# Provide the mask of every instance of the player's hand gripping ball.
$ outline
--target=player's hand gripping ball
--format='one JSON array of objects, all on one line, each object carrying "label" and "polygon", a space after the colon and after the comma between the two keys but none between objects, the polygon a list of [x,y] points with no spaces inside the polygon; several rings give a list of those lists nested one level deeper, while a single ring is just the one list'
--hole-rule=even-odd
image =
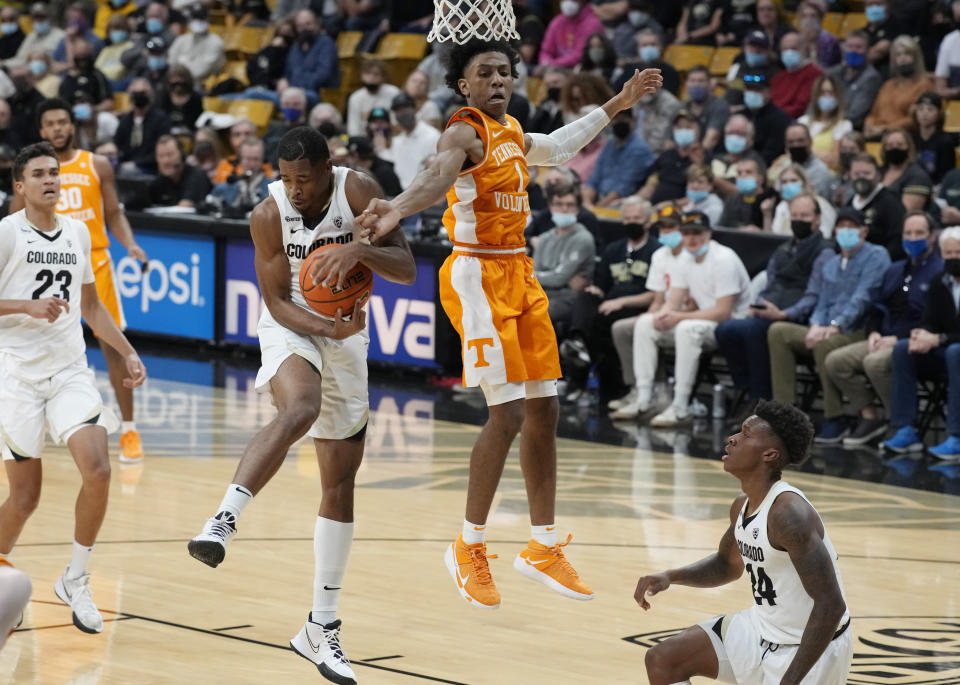
[{"label": "player's hand gripping ball", "polygon": [[358,299],[363,303],[369,298],[373,285],[373,274],[369,268],[358,262],[349,271],[340,284],[332,283],[329,287],[313,281],[310,274],[315,259],[327,249],[338,247],[335,243],[319,247],[309,254],[301,266],[299,277],[300,288],[306,302],[314,311],[323,316],[331,318],[335,317],[337,310],[341,308],[343,318],[349,318]]}]

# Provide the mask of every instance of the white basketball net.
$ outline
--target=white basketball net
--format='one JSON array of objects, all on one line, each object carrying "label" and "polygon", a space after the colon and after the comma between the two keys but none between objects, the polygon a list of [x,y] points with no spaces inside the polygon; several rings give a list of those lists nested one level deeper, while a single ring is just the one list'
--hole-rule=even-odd
[{"label": "white basketball net", "polygon": [[474,38],[485,40],[508,40],[521,38],[516,30],[516,18],[512,9],[511,0],[434,0],[435,11],[432,29],[428,36],[429,41],[451,41],[458,44],[463,44]]}]

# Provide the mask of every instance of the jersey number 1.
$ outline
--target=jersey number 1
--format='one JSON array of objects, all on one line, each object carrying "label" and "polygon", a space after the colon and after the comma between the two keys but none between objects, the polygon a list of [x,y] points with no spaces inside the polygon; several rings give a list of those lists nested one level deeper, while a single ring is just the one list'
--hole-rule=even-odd
[{"label": "jersey number 1", "polygon": [[52,271],[48,269],[43,269],[37,275],[35,279],[41,283],[38,288],[33,292],[31,297],[35,300],[40,298],[53,284],[55,280],[60,285],[60,291],[57,296],[65,301],[69,301],[69,287],[72,281],[72,276],[70,272],[65,270],[59,271],[54,275]]},{"label": "jersey number 1", "polygon": [[755,573],[752,564],[748,563],[745,568],[750,577],[754,598],[757,605],[761,605],[765,599],[771,606],[776,605],[775,599],[777,595],[774,589],[772,581],[762,567],[758,566]]}]

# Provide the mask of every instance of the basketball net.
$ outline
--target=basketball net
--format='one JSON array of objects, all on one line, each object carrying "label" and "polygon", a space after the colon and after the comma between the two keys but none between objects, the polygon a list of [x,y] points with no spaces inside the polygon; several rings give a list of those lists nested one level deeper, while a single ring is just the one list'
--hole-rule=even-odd
[{"label": "basketball net", "polygon": [[516,29],[516,18],[512,9],[511,0],[434,0],[435,11],[432,28],[427,40],[440,42],[451,41],[461,45],[475,38],[483,40],[508,40],[521,38]]}]

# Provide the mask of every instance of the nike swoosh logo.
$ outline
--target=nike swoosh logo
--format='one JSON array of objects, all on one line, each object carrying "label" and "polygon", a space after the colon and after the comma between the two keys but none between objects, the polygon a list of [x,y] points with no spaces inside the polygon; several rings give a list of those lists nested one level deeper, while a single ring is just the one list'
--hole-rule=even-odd
[{"label": "nike swoosh logo", "polygon": [[465,577],[461,576],[459,568],[456,571],[457,581],[461,588],[465,587],[466,584],[470,576],[469,574]]},{"label": "nike swoosh logo", "polygon": [[343,588],[340,586],[330,586],[324,585],[324,590],[329,591],[340,590]]},{"label": "nike swoosh logo", "polygon": [[501,130],[501,131],[494,133],[491,134],[493,138],[496,138],[500,136],[504,131]]},{"label": "nike swoosh logo", "polygon": [[481,531],[485,530],[485,526],[474,526],[474,530],[479,531]]},{"label": "nike swoosh logo", "polygon": [[309,631],[308,629],[305,631],[306,635],[307,641],[309,645],[315,654],[318,654],[320,647],[319,643],[315,645],[310,638]]},{"label": "nike swoosh logo", "polygon": [[548,557],[547,559],[543,559],[535,561],[531,561],[530,559],[525,559],[525,560],[527,564],[535,567],[539,565],[547,562],[551,560]]},{"label": "nike swoosh logo", "polygon": [[545,528],[546,532],[551,532],[555,530],[556,526],[549,526]]},{"label": "nike swoosh logo", "polygon": [[236,491],[246,495],[250,494],[239,487],[235,487],[235,489]]},{"label": "nike swoosh logo", "polygon": [[33,244],[39,242],[38,240],[29,240],[28,239],[27,244]]}]

